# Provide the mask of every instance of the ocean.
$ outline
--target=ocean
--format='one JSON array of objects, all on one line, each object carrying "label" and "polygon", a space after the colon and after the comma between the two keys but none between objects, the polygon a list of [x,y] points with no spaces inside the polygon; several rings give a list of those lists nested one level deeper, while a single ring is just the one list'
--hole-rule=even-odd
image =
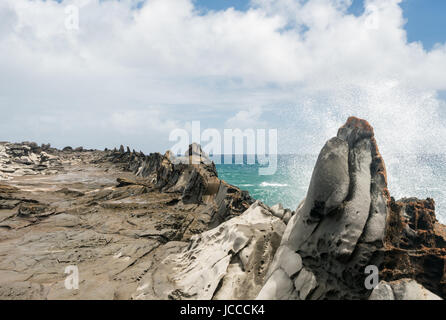
[{"label": "ocean", "polygon": [[[273,175],[265,176],[259,175],[258,170],[260,166],[258,163],[250,165],[246,164],[220,164],[216,165],[219,177],[227,182],[247,191],[255,198],[271,206],[278,203],[282,203],[284,207],[295,210],[300,202],[304,199],[308,188],[314,166],[318,155],[279,155],[277,172]],[[437,218],[441,223],[446,223],[446,155],[387,155],[385,159],[387,170],[389,191],[396,200],[405,197],[416,197],[423,199],[429,197],[434,199],[436,203],[436,212]]]}]

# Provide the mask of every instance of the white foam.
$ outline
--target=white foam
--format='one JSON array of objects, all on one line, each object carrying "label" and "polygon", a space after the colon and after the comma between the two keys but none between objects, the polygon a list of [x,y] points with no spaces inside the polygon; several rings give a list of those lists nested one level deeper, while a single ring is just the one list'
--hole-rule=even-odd
[{"label": "white foam", "polygon": [[259,185],[262,187],[287,187],[288,185],[288,184],[272,183],[267,182],[263,182]]}]

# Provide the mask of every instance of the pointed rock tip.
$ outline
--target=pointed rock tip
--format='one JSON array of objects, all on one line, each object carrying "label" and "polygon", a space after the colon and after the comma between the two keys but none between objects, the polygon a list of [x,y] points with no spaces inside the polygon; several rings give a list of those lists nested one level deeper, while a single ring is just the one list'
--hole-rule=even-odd
[{"label": "pointed rock tip", "polygon": [[207,157],[206,153],[203,151],[201,145],[195,142],[194,142],[190,144],[188,149],[185,154],[185,156],[199,155],[202,156]]},{"label": "pointed rock tip", "polygon": [[338,132],[337,137],[343,140],[348,142],[350,147],[360,140],[366,138],[370,138],[370,139],[374,137],[374,132],[373,128],[368,121],[352,116],[347,119],[347,121],[343,126],[339,128]]},{"label": "pointed rock tip", "polygon": [[175,157],[171,150],[167,150],[164,155],[164,157],[168,159],[169,160],[173,160]]}]

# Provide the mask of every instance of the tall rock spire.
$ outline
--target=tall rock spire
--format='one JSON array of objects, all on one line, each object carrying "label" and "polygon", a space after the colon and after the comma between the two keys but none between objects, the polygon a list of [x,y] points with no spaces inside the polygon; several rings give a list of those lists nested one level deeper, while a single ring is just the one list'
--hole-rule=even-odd
[{"label": "tall rock spire", "polygon": [[[364,286],[364,269],[369,265],[376,264],[377,254],[383,245],[390,198],[388,193],[385,166],[375,141],[373,129],[367,121],[352,117],[339,129],[337,136],[329,140],[321,150],[314,169],[305,201],[297,210],[296,215],[290,220],[281,242],[281,248],[269,270],[270,277],[258,297],[263,299],[290,298],[308,299],[331,298],[364,298],[370,293]],[[289,273],[289,260],[300,260],[304,261],[300,272]]]}]

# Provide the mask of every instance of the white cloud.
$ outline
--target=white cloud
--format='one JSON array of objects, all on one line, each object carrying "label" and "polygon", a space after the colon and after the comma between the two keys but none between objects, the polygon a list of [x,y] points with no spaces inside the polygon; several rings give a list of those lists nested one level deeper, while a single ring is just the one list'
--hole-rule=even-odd
[{"label": "white cloud", "polygon": [[118,130],[122,134],[143,134],[148,128],[155,132],[167,135],[174,129],[180,127],[180,125],[177,121],[169,120],[168,115],[161,115],[158,109],[153,108],[146,110],[125,110],[112,113],[110,117],[105,121],[105,125],[110,125]]},{"label": "white cloud", "polygon": [[[48,141],[75,140],[85,144],[92,140],[92,132],[97,131],[95,143],[105,145],[123,139],[153,151],[168,145],[166,131],[173,126],[214,114],[220,124],[236,124],[250,126],[269,119],[268,113],[281,113],[283,122],[270,124],[286,131],[280,135],[287,149],[316,152],[327,137],[334,135],[338,126],[351,114],[368,118],[376,128],[380,144],[386,152],[416,150],[420,145],[433,151],[444,151],[445,134],[444,121],[439,115],[440,103],[435,92],[446,89],[446,44],[440,45],[428,52],[418,43],[407,43],[400,0],[368,0],[366,13],[358,17],[346,13],[351,0],[255,0],[251,9],[246,12],[235,11],[197,12],[191,0],[148,0],[140,10],[134,10],[136,1],[103,1],[95,0],[55,2],[51,1],[3,0],[0,5],[0,110],[5,116],[0,121],[0,134],[9,138],[26,137],[19,123],[27,123],[30,128],[26,131]],[[80,31],[65,29],[65,7],[70,4],[80,5]],[[65,135],[60,137],[59,130],[65,130]]]},{"label": "white cloud", "polygon": [[242,110],[238,112],[232,117],[227,120],[225,124],[227,129],[238,129],[253,128],[251,129],[260,128],[265,128],[266,124],[261,118],[263,112],[260,107],[253,107],[246,110]]}]

